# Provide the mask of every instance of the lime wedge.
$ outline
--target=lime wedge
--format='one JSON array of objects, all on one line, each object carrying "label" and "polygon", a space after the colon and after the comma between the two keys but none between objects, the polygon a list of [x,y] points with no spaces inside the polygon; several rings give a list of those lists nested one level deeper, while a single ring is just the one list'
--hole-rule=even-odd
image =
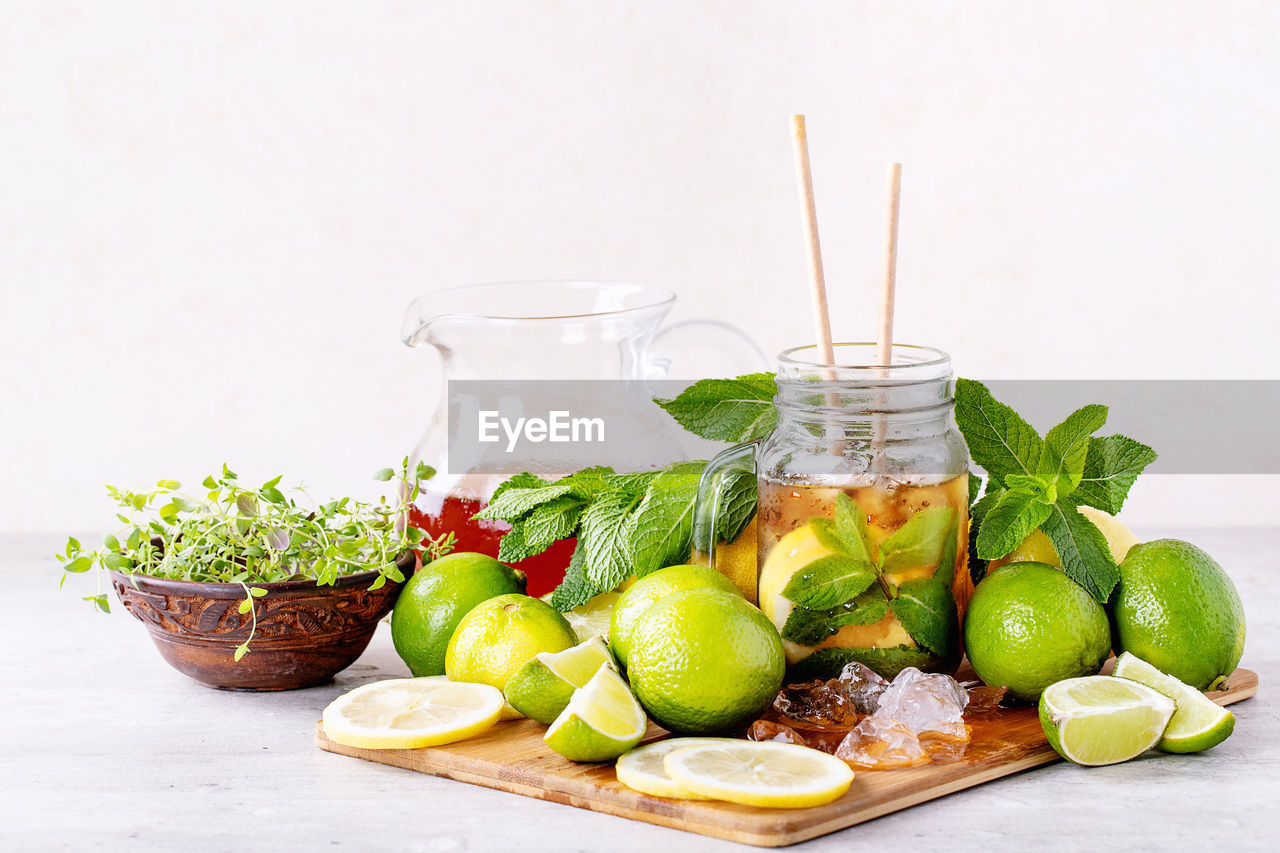
[{"label": "lime wedge", "polygon": [[1175,710],[1175,702],[1155,690],[1131,680],[1109,676],[1087,676],[1060,681],[1048,687],[1041,696],[1039,706],[1040,721],[1051,745],[1063,757],[1078,764],[1089,766],[1107,765],[1131,759],[1154,747],[1161,738]]},{"label": "lime wedge", "polygon": [[412,749],[454,742],[480,733],[496,723],[504,703],[501,692],[489,685],[452,682],[441,676],[383,680],[358,687],[342,695],[325,708],[322,717],[324,730],[329,739],[344,745],[375,749]]},{"label": "lime wedge", "polygon": [[845,762],[828,754],[807,747],[791,744],[732,740],[728,742],[681,748],[671,752],[664,758],[664,767],[671,778],[683,788],[706,797],[755,806],[779,808],[801,808],[832,802],[847,791],[855,775]]},{"label": "lime wedge", "polygon": [[601,666],[585,686],[576,690],[564,711],[554,721],[543,738],[548,746],[563,757],[580,762],[612,760],[635,747],[644,736],[647,726],[647,718],[626,683],[611,667]]},{"label": "lime wedge", "polygon": [[580,641],[585,641],[598,634],[607,637],[609,630],[614,606],[621,597],[621,592],[612,591],[599,594],[580,606],[564,613],[564,615]]},{"label": "lime wedge", "polygon": [[674,750],[687,747],[739,741],[722,738],[677,737],[659,741],[631,750],[619,758],[616,767],[616,778],[626,786],[645,794],[675,799],[706,800],[711,798],[688,791],[669,777],[664,766],[664,757]]},{"label": "lime wedge", "polygon": [[1124,652],[1118,657],[1114,673],[1118,677],[1128,679],[1146,685],[1174,701],[1176,710],[1157,746],[1164,751],[1174,753],[1190,753],[1203,751],[1221,743],[1232,733],[1234,726],[1234,715],[1215,703],[1199,691],[1128,652]]},{"label": "lime wedge", "polygon": [[586,685],[600,668],[615,666],[607,645],[601,636],[596,636],[576,646],[557,653],[544,652],[535,656],[511,677],[504,690],[508,703],[520,713],[544,724],[551,724],[568,705],[575,690]]}]

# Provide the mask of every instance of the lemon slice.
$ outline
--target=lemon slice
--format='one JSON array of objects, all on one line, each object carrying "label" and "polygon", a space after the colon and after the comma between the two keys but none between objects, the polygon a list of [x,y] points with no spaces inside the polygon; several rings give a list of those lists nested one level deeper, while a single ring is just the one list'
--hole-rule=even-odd
[{"label": "lemon slice", "polygon": [[586,762],[611,760],[634,748],[642,738],[647,728],[647,718],[627,685],[611,667],[600,667],[585,686],[575,691],[567,706],[551,725],[543,739],[558,754],[573,761]]},{"label": "lemon slice", "polygon": [[488,685],[456,682],[438,676],[383,680],[358,687],[337,698],[324,710],[322,718],[325,734],[331,741],[350,746],[374,749],[411,749],[455,742],[483,732],[497,721],[504,704],[501,692]]},{"label": "lemon slice", "polygon": [[575,690],[586,685],[594,674],[603,666],[614,667],[614,661],[602,637],[595,636],[582,643],[559,653],[541,652],[517,671],[507,683],[504,692],[510,705],[518,712],[544,724],[551,724],[568,705]]},{"label": "lemon slice", "polygon": [[1215,703],[1199,691],[1128,652],[1124,652],[1118,658],[1114,672],[1115,676],[1144,684],[1174,701],[1176,709],[1157,747],[1163,751],[1175,753],[1189,753],[1203,751],[1221,743],[1232,733],[1234,726],[1234,714]]},{"label": "lemon slice", "polygon": [[1041,723],[1051,745],[1062,756],[1078,764],[1094,766],[1118,763],[1133,758],[1154,747],[1161,739],[1175,710],[1175,702],[1151,688],[1129,679],[1098,675],[1067,679],[1049,686],[1041,695],[1039,709]]},{"label": "lemon slice", "polygon": [[854,777],[853,771],[841,760],[825,753],[799,745],[765,742],[734,741],[725,743],[686,747],[672,751],[664,759],[664,767],[669,777],[683,788],[706,797],[755,806],[782,808],[803,808],[831,802],[847,791]]},{"label": "lemon slice", "polygon": [[631,750],[618,759],[616,770],[618,780],[628,787],[645,794],[675,799],[706,800],[711,798],[685,789],[671,779],[664,767],[664,757],[674,750],[692,746],[716,744],[739,741],[723,738],[671,738],[659,741]]}]

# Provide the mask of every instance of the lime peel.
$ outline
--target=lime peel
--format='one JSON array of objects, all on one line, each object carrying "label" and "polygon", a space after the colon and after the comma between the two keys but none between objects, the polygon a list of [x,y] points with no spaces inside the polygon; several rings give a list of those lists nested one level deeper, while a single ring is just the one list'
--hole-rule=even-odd
[{"label": "lime peel", "polygon": [[1176,710],[1157,746],[1163,751],[1174,753],[1190,753],[1203,751],[1219,744],[1227,739],[1234,729],[1234,715],[1211,700],[1199,691],[1127,651],[1118,657],[1114,673],[1118,677],[1132,680],[1150,687],[1174,701]]}]

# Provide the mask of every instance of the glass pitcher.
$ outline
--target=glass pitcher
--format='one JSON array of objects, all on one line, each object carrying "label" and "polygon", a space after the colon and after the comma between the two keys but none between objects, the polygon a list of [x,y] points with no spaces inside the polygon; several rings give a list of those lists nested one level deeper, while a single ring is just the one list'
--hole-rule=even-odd
[{"label": "glass pitcher", "polygon": [[[889,679],[906,666],[954,673],[961,656],[959,623],[973,588],[967,566],[969,496],[967,447],[953,419],[954,378],[947,354],[923,346],[895,345],[890,366],[876,366],[875,344],[849,343],[835,345],[836,366],[817,364],[815,346],[786,350],[778,359],[776,408],[778,425],[766,439],[727,450],[709,463],[699,488],[696,548],[720,571],[739,575],[744,567],[716,565],[726,560],[755,559],[758,605],[780,630],[793,678],[834,677],[848,661],[860,661]],[[757,519],[743,534],[757,537],[753,555],[742,541],[717,546],[714,540],[722,485],[730,473],[739,478],[745,469],[757,475]]]},{"label": "glass pitcher", "polygon": [[[443,371],[442,397],[450,380],[599,379],[651,379],[730,375],[760,370],[768,362],[748,336],[734,326],[715,320],[692,320],[661,327],[676,298],[664,289],[629,283],[589,281],[529,281],[470,285],[425,293],[408,306],[402,327],[402,340],[410,347],[430,346],[439,354]],[[433,536],[453,531],[457,550],[497,555],[499,540],[509,527],[500,521],[473,521],[506,475],[451,470],[447,458],[449,410],[443,401],[433,409],[426,429],[411,455],[411,467],[421,460],[437,469],[437,476],[427,483],[411,514],[412,522]],[[528,577],[528,594],[540,597],[560,583],[576,542],[562,539],[545,552],[516,564]],[[668,430],[674,448],[683,440],[678,426],[654,409],[654,430]],[[571,471],[533,470],[542,477],[555,478]]]}]

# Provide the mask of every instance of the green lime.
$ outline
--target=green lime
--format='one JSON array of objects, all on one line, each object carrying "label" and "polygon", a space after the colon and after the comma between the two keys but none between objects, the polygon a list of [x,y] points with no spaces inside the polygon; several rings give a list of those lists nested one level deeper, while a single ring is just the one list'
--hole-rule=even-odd
[{"label": "green lime", "polygon": [[709,735],[746,725],[771,705],[784,679],[785,659],[781,639],[773,624],[738,593],[712,589],[695,589],[674,593],[649,606],[631,634],[628,674],[637,697],[651,718],[671,732]]},{"label": "green lime", "polygon": [[643,737],[647,728],[647,718],[625,682],[612,668],[601,666],[585,686],[575,691],[566,708],[554,721],[544,736],[544,741],[558,754],[573,761],[588,762],[612,760],[634,748]]},{"label": "green lime", "polygon": [[1203,551],[1188,542],[1166,539],[1136,545],[1120,565],[1121,578],[1112,606],[1116,651],[1128,651],[1157,668],[1199,690],[1215,688],[1234,671],[1242,655],[1245,639],[1245,617],[1237,590],[1223,569]]},{"label": "green lime", "polygon": [[975,590],[968,607],[964,625],[964,645],[975,672],[987,685],[1007,687],[1011,697],[1031,702],[1036,700],[1047,686],[1061,680],[1098,673],[1109,654],[1112,641],[1105,609],[1082,588],[1057,568],[1038,562],[1017,562],[990,571]]},{"label": "green lime", "polygon": [[504,692],[507,700],[513,708],[526,716],[549,725],[567,706],[575,690],[584,686],[602,666],[614,668],[614,662],[607,645],[600,636],[595,636],[585,642],[559,653],[540,653],[527,663],[507,681]]},{"label": "green lime", "polygon": [[1039,703],[1039,718],[1049,742],[1060,755],[1078,764],[1094,766],[1118,763],[1133,758],[1154,747],[1161,738],[1175,710],[1174,701],[1147,686],[1122,678],[1096,675],[1059,681],[1044,690]]},{"label": "green lime", "polygon": [[736,585],[720,572],[704,567],[689,565],[677,565],[653,572],[638,580],[623,594],[614,607],[609,630],[609,639],[614,655],[623,666],[627,667],[632,635],[644,612],[654,603],[672,594],[686,590],[706,588],[720,590],[741,595]]},{"label": "green lime", "polygon": [[502,691],[511,677],[535,656],[543,652],[560,652],[573,646],[577,641],[572,629],[561,614],[545,602],[522,594],[505,594],[481,602],[462,618],[447,646],[445,660],[446,672],[451,680],[489,684]]},{"label": "green lime", "polygon": [[410,578],[397,598],[391,619],[392,639],[396,650],[414,676],[444,675],[445,669],[445,653],[450,637],[465,614],[484,600],[507,593],[522,593],[525,589],[525,575],[482,553],[454,553],[433,561]]},{"label": "green lime", "polygon": [[1175,701],[1176,710],[1158,745],[1161,750],[1174,753],[1191,753],[1203,751],[1219,744],[1228,738],[1234,729],[1234,715],[1211,700],[1198,690],[1159,670],[1155,667],[1128,652],[1124,652],[1118,658],[1114,672],[1115,676],[1139,682]]}]

